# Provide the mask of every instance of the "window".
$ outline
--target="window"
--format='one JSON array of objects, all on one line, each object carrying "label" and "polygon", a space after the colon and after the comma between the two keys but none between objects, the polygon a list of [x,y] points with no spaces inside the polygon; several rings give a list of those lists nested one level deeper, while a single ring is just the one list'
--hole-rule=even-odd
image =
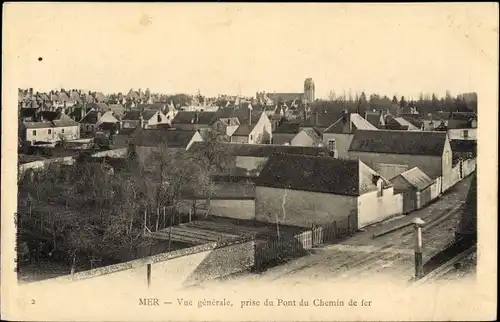
[{"label": "window", "polygon": [[52,132],[51,129],[48,129],[48,133],[49,135],[53,133]]},{"label": "window", "polygon": [[36,136],[36,130],[33,130],[32,132],[33,136]]},{"label": "window", "polygon": [[463,130],[463,136],[464,138],[468,138],[469,136],[469,131],[467,130]]},{"label": "window", "polygon": [[335,151],[336,149],[336,141],[334,139],[330,139],[329,141],[328,139],[328,149],[331,151]]},{"label": "window", "polygon": [[161,116],[158,112],[157,117],[157,122],[160,123],[161,123],[162,119],[161,120]]},{"label": "window", "polygon": [[251,134],[250,136],[250,140],[253,140],[253,136]]},{"label": "window", "polygon": [[64,134],[64,129],[63,130],[62,128],[61,133]]}]

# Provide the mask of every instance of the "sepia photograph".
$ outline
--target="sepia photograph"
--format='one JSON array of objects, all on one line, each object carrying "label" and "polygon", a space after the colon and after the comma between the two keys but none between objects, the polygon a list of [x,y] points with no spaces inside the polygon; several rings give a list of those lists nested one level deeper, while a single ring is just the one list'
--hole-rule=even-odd
[{"label": "sepia photograph", "polygon": [[[497,295],[478,291],[482,279],[496,280],[496,260],[487,266],[481,256],[496,255],[496,151],[498,100],[498,4],[376,4],[100,3],[8,3],[4,5],[3,65],[2,134],[2,209],[2,317],[25,320],[308,320],[477,320],[495,318]],[[14,283],[16,291],[8,291],[5,283]]]}]

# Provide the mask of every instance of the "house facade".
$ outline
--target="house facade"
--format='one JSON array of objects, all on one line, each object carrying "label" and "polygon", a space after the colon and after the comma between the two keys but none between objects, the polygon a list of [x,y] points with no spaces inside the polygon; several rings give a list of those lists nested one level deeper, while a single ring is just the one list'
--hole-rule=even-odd
[{"label": "house facade", "polygon": [[354,159],[358,158],[382,176],[389,180],[402,173],[412,168],[417,167],[433,180],[442,177],[443,185],[444,190],[451,181],[452,173],[452,152],[450,142],[446,132],[396,131],[379,130],[375,131],[365,130],[361,130],[356,132],[349,149],[349,157]]},{"label": "house facade", "polygon": [[121,126],[122,129],[131,129],[135,128],[139,126],[144,129],[153,129],[159,125],[168,123],[166,117],[162,112],[154,110],[134,110],[128,112],[124,114],[122,119]]},{"label": "house facade", "polygon": [[313,156],[274,154],[268,161],[256,182],[256,193],[255,220],[271,223],[277,223],[308,228],[312,225],[331,225],[334,221],[339,229],[357,229],[373,223],[381,221],[402,212],[402,197],[394,194],[393,188],[390,183],[360,161],[320,156]]},{"label": "house facade", "polygon": [[271,123],[269,119],[265,113],[260,113],[259,117],[257,122],[253,123],[250,118],[247,124],[241,123],[231,137],[231,142],[234,143],[259,144],[269,144],[272,140],[272,127]]},{"label": "house facade", "polygon": [[300,146],[319,147],[323,146],[323,144],[320,132],[314,129],[304,129],[298,133],[289,143],[293,146]]},{"label": "house facade", "polygon": [[90,134],[95,134],[99,129],[100,125],[107,123],[112,125],[119,124],[119,120],[115,117],[112,111],[103,112],[92,109],[92,110],[88,112],[80,122],[80,129],[81,133]]},{"label": "house facade", "polygon": [[327,147],[330,151],[334,152],[336,157],[343,158],[348,158],[348,150],[352,140],[357,130],[376,130],[378,129],[357,113],[344,112],[344,115],[330,126],[323,132],[323,142],[325,147]]},{"label": "house facade", "polygon": [[80,128],[78,123],[68,118],[60,120],[55,120],[51,122],[25,122],[20,124],[20,133],[22,141],[28,144],[33,144],[36,142],[45,142],[52,143],[60,141],[63,137],[66,140],[75,140],[80,138]]}]

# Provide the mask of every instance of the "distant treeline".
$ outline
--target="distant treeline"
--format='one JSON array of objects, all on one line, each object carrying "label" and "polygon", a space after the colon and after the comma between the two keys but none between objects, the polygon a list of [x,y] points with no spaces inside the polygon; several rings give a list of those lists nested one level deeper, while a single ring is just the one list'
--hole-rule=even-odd
[{"label": "distant treeline", "polygon": [[391,98],[387,96],[381,96],[374,93],[367,98],[363,92],[359,96],[348,98],[342,96],[338,97],[332,92],[328,100],[318,100],[311,105],[314,110],[325,111],[340,111],[346,109],[352,112],[359,112],[361,115],[368,111],[376,111],[387,110],[393,114],[409,113],[416,112],[422,116],[426,116],[431,113],[442,112],[473,112],[477,113],[477,105],[478,99],[476,93],[471,93],[452,96],[449,94],[442,98],[438,98],[435,94],[423,96],[423,94],[416,100],[407,100],[404,96],[398,97],[394,96]]}]

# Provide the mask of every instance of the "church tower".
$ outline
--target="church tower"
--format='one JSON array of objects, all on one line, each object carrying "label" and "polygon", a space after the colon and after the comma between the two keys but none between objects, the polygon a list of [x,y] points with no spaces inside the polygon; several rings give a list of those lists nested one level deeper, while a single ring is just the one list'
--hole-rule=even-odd
[{"label": "church tower", "polygon": [[306,104],[308,103],[312,103],[315,99],[315,85],[313,80],[311,79],[313,78],[307,78],[304,83],[304,100]]}]

